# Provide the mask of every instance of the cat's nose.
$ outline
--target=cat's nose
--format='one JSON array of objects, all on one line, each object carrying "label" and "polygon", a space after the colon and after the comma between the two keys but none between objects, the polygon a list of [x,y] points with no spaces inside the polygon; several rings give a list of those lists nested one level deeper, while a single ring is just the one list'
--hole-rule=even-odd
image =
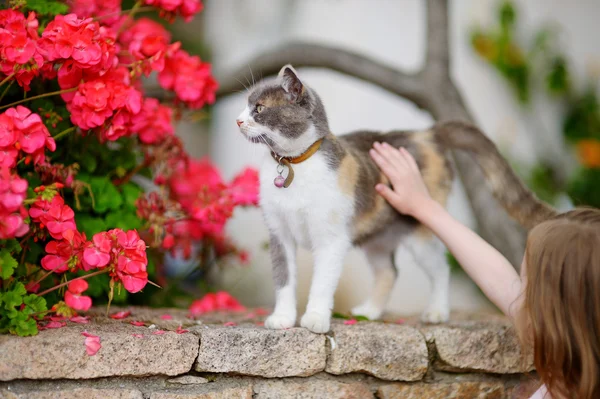
[{"label": "cat's nose", "polygon": [[236,122],[239,128],[243,123],[243,121],[239,119],[237,119]]}]

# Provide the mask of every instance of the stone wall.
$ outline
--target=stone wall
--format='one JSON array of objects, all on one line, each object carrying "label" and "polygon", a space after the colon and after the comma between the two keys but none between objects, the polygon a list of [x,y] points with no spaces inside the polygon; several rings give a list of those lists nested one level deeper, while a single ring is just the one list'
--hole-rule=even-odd
[{"label": "stone wall", "polygon": [[[275,331],[265,329],[254,312],[239,314],[215,314],[197,321],[186,318],[184,312],[179,310],[157,311],[135,308],[127,319],[112,320],[95,311],[89,324],[68,323],[63,328],[43,330],[35,337],[0,336],[0,398],[149,398],[153,399],[284,398],[519,398],[531,393],[536,383],[530,359],[524,361],[515,334],[507,320],[497,316],[483,315],[453,315],[453,322],[440,326],[422,325],[411,319],[401,322],[360,322],[349,326],[336,319],[329,335],[318,335],[301,328]],[[83,330],[100,337],[102,348],[90,357],[85,351]],[[131,321],[144,322],[142,326],[131,325]]]}]

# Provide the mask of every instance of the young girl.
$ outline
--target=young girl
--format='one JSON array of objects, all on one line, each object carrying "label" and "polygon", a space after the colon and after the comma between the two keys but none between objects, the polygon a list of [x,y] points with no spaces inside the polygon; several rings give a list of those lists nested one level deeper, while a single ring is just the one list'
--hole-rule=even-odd
[{"label": "young girl", "polygon": [[551,218],[532,229],[529,234],[520,276],[503,256],[471,230],[457,221],[439,204],[431,199],[413,157],[403,148],[398,150],[386,144],[375,143],[370,155],[390,181],[393,188],[378,184],[376,190],[400,213],[411,215],[433,231],[445,244],[472,279],[498,308],[513,320],[524,344],[533,347],[535,367],[543,383],[542,387],[531,397],[537,399],[600,399],[600,211],[593,209],[576,209]]}]

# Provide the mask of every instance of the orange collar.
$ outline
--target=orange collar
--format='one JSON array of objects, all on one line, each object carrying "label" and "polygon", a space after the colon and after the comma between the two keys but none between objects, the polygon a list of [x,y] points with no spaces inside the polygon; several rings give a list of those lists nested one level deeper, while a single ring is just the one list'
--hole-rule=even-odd
[{"label": "orange collar", "polygon": [[272,157],[279,163],[282,164],[289,163],[294,164],[298,164],[306,160],[316,153],[320,147],[323,141],[323,137],[312,144],[305,152],[300,155],[296,157],[281,157],[277,156],[274,152],[271,152]]}]

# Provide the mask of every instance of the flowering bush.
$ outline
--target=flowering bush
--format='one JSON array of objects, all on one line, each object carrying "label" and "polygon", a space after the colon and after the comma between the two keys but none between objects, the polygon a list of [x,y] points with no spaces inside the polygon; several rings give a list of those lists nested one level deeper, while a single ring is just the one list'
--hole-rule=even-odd
[{"label": "flowering bush", "polygon": [[[140,13],[154,10],[170,22],[179,15],[188,21],[203,8],[200,0],[139,0],[130,10],[121,10],[121,0],[12,1],[0,11],[0,331],[24,335],[36,335],[40,319],[51,319],[43,328],[61,327],[55,317],[77,317],[75,312],[88,310],[94,301],[124,301],[127,293],[138,293],[154,280],[165,286],[168,282],[158,267],[163,250],[189,257],[195,244],[200,243],[217,257],[233,254],[246,258],[224,235],[224,226],[236,207],[257,204],[257,172],[248,168],[228,184],[209,160],[191,159],[174,133],[174,124],[190,109],[196,110],[214,102],[217,85],[209,64],[183,50],[180,43],[171,43],[170,33],[160,24],[147,18],[133,18]],[[144,95],[144,78],[155,73],[160,86],[172,94],[172,101],[164,102]],[[153,191],[146,192],[135,182],[141,179],[153,182]]]}]

